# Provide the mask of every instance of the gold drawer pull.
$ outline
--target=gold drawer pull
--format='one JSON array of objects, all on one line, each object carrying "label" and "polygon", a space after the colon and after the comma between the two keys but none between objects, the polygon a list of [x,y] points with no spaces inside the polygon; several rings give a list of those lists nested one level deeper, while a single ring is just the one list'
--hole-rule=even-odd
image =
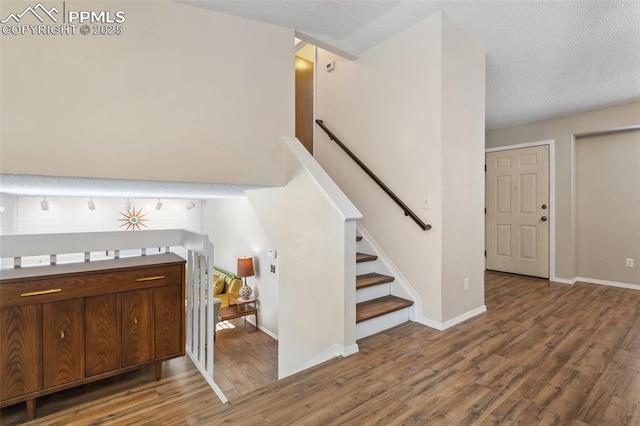
[{"label": "gold drawer pull", "polygon": [[166,277],[163,275],[159,275],[161,276],[155,276],[139,278],[136,279],[136,282],[140,282],[158,280],[163,279]]},{"label": "gold drawer pull", "polygon": [[26,297],[33,296],[50,294],[60,292],[63,290],[59,288],[57,289],[53,289],[37,291],[29,292],[20,294],[21,297]]},{"label": "gold drawer pull", "polygon": [[60,331],[60,338],[63,339],[65,338],[65,334],[64,331]]}]

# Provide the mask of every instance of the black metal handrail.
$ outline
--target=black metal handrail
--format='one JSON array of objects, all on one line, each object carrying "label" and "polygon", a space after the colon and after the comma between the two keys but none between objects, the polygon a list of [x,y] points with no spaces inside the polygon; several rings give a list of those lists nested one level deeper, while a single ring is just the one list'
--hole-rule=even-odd
[{"label": "black metal handrail", "polygon": [[424,230],[431,230],[431,225],[425,223],[388,187],[353,153],[350,149],[346,147],[344,143],[324,124],[322,120],[316,119],[316,123],[326,132],[330,139],[334,141],[339,146],[381,187],[383,191],[395,201],[401,208],[406,216],[410,217]]}]

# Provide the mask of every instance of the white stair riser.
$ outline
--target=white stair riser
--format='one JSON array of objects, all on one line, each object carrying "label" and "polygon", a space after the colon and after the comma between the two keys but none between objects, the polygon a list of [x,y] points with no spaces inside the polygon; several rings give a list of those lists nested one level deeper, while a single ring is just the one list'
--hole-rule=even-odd
[{"label": "white stair riser", "polygon": [[356,340],[364,338],[409,321],[409,307],[365,321],[356,324]]},{"label": "white stair riser", "polygon": [[386,296],[390,294],[390,287],[389,283],[385,283],[356,290],[356,303],[360,303],[366,301]]},{"label": "white stair riser", "polygon": [[370,262],[366,262],[356,263],[356,275],[361,275],[374,272],[374,267],[375,261],[368,261]]}]

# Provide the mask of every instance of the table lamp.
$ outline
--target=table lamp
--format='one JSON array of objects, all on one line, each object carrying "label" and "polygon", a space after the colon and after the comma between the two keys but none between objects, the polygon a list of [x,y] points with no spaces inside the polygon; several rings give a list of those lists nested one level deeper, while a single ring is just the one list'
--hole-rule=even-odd
[{"label": "table lamp", "polygon": [[246,281],[246,277],[253,276],[254,274],[253,261],[253,257],[239,257],[237,260],[237,276],[244,278],[244,283],[240,290],[240,299],[245,300],[249,299],[252,293],[252,287],[248,286]]}]

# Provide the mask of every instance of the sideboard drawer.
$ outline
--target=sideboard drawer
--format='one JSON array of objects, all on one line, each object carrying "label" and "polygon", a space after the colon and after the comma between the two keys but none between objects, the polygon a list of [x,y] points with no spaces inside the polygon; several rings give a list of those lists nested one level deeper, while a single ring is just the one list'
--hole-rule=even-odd
[{"label": "sideboard drawer", "polygon": [[51,302],[73,298],[100,295],[118,291],[139,289],[162,285],[179,284],[183,281],[183,268],[179,265],[165,266],[106,272],[97,272],[81,274],[70,274],[53,277],[41,277],[19,282],[0,285],[0,309],[33,304]]}]

